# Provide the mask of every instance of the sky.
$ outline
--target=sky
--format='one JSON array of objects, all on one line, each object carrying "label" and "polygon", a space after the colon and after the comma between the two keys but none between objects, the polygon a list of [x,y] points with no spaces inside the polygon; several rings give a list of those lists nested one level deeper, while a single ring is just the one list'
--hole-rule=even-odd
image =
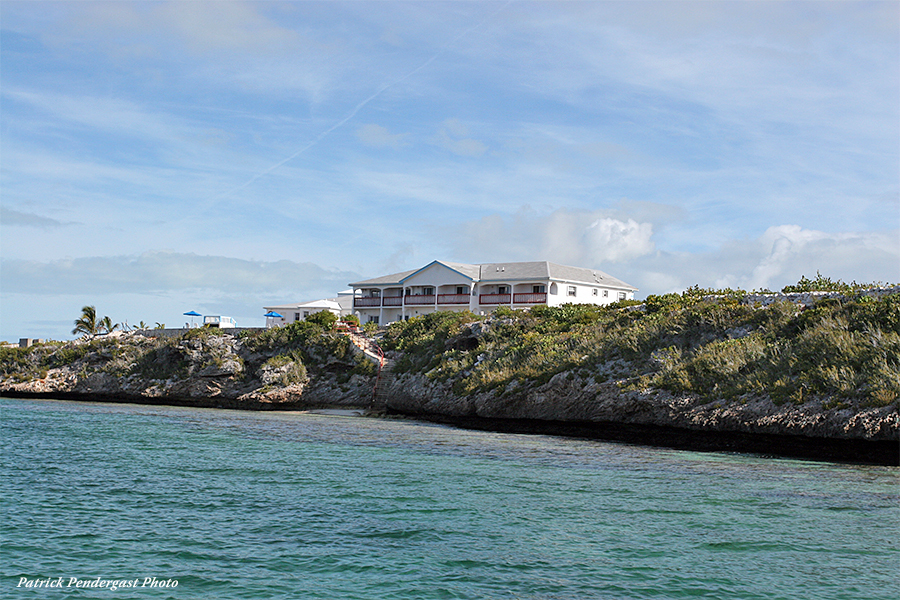
[{"label": "sky", "polygon": [[413,2],[54,2],[2,0],[0,18],[0,339],[72,339],[73,322],[88,304],[117,323],[183,326],[186,311],[233,316],[241,326],[263,326],[263,307],[334,296],[355,281],[424,266],[434,260],[473,263],[545,260],[604,271],[639,288],[637,299],[693,286],[776,290],[816,273],[850,282],[900,282],[900,3],[843,1]]}]

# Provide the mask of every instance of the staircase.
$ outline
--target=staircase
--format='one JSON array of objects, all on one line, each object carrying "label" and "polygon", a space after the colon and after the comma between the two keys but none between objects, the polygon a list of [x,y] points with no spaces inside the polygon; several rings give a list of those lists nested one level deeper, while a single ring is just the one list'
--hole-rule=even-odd
[{"label": "staircase", "polygon": [[395,375],[392,370],[394,361],[386,359],[384,359],[379,373],[377,377],[374,392],[372,409],[376,411],[383,411],[386,409],[388,400],[390,395],[390,389],[395,379]]},{"label": "staircase", "polygon": [[385,358],[382,350],[375,341],[354,332],[342,332],[349,336],[351,341],[366,357],[377,365],[378,371],[373,392],[371,411],[380,412],[385,410],[389,396],[389,390],[394,380],[392,369],[394,361]]}]

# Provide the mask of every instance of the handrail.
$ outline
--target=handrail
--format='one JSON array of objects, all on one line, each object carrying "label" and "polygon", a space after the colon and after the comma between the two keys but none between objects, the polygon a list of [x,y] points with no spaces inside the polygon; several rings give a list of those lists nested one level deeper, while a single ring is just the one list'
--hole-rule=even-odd
[{"label": "handrail", "polygon": [[362,336],[351,330],[338,331],[339,333],[348,335],[352,343],[365,352],[367,351],[378,357],[378,371],[373,389],[373,395],[372,400],[374,404],[377,397],[377,392],[385,362],[385,356],[383,351],[379,345],[373,340],[365,336]]}]

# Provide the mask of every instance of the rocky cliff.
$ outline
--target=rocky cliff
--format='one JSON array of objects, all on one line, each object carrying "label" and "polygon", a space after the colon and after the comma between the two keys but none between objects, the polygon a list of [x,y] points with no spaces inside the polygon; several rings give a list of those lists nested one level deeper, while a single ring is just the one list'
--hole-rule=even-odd
[{"label": "rocky cliff", "polygon": [[889,464],[900,463],[900,420],[897,391],[900,385],[900,305],[896,295],[859,304],[833,303],[804,311],[800,305],[749,306],[717,301],[650,312],[625,309],[602,311],[586,308],[503,313],[487,318],[463,314],[438,314],[396,325],[382,340],[394,367],[390,377],[378,377],[377,365],[345,337],[310,324],[236,335],[214,330],[191,330],[170,339],[134,333],[0,350],[0,394],[267,410],[352,407],[489,429],[567,434],[686,448],[751,451],[783,455]]},{"label": "rocky cliff", "polygon": [[11,396],[33,396],[263,410],[350,406],[363,407],[371,403],[376,369],[355,352],[348,341],[335,334],[314,331],[303,336],[281,335],[282,339],[269,339],[264,335],[237,336],[218,330],[196,329],[176,337],[157,337],[139,332],[113,335],[64,343],[48,343],[25,349],[4,349],[0,382],[0,394]]}]

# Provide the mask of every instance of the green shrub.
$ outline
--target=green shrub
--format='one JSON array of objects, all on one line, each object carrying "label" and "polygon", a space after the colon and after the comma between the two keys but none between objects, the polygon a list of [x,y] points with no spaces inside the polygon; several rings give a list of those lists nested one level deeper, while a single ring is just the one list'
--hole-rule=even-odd
[{"label": "green shrub", "polygon": [[305,322],[318,325],[325,331],[329,331],[333,329],[338,319],[337,315],[328,310],[323,310],[312,314],[305,318]]}]

